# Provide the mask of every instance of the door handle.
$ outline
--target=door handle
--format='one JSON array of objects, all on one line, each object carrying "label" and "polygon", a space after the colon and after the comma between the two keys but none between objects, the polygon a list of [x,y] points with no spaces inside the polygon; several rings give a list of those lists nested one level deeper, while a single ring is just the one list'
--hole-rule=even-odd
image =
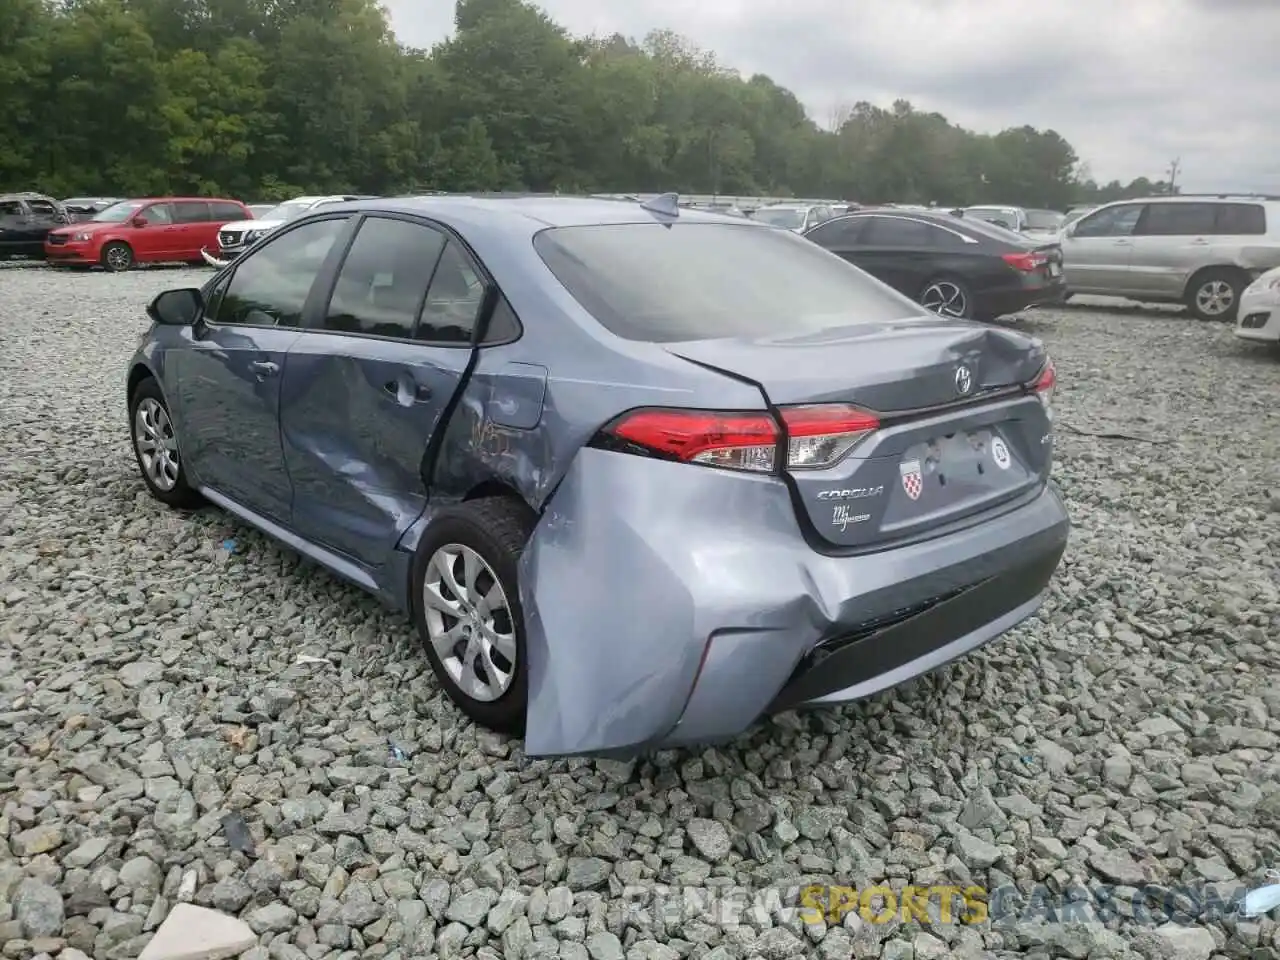
[{"label": "door handle", "polygon": [[1209,245],[1209,241],[1203,238],[1197,238],[1191,241],[1191,245],[1198,245],[1205,246]]},{"label": "door handle", "polygon": [[273,362],[267,361],[255,361],[250,364],[250,368],[257,376],[260,379],[276,375],[279,371],[279,366]]},{"label": "door handle", "polygon": [[1126,246],[1131,245],[1131,241],[1122,239],[1115,241],[1115,245],[1122,245]]},{"label": "door handle", "polygon": [[412,381],[392,380],[386,382],[383,387],[384,391],[404,404],[429,401],[432,396],[432,388]]}]

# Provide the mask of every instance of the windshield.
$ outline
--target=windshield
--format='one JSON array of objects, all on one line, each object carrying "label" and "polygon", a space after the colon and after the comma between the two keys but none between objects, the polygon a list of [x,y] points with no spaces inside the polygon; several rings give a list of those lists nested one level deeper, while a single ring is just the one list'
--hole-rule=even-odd
[{"label": "windshield", "polygon": [[728,223],[640,223],[550,228],[535,236],[534,248],[562,285],[605,329],[627,340],[666,342],[722,338],[797,335],[856,324],[872,324],[917,316],[920,308],[839,257],[788,231]]},{"label": "windshield", "polygon": [[803,210],[794,208],[762,208],[755,212],[753,219],[777,227],[789,229],[797,229],[804,225],[805,218]]},{"label": "windshield", "polygon": [[98,213],[92,218],[92,222],[124,222],[144,206],[144,201],[122,201],[106,208]]},{"label": "windshield", "polygon": [[271,221],[288,221],[298,217],[309,211],[315,205],[310,201],[289,201],[280,204],[264,213],[259,219]]},{"label": "windshield", "polygon": [[1063,225],[1064,216],[1056,211],[1044,210],[1026,210],[1027,225],[1029,229],[1055,231]]},{"label": "windshield", "polygon": [[1061,226],[1065,226],[1075,222],[1093,211],[1096,207],[1085,207],[1071,211],[1066,215]]}]

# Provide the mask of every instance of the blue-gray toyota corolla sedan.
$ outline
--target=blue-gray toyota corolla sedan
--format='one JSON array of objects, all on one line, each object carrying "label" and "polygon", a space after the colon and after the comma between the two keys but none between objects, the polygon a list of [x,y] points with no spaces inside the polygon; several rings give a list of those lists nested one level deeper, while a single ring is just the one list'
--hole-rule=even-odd
[{"label": "blue-gray toyota corolla sedan", "polygon": [[1068,541],[1069,520],[1051,484],[1053,366],[1039,341],[1001,329],[937,316],[806,239],[752,221],[680,209],[671,195],[647,202],[535,197],[432,197],[368,200],[329,206],[284,226],[198,288],[165,291],[148,308],[153,324],[126,375],[132,440],[144,483],[159,501],[180,508],[208,500],[408,614],[443,687],[466,715],[490,728],[524,734],[528,755],[625,755],[656,747],[727,740],[770,712],[856,700],[932,669],[993,639],[1036,612]]}]

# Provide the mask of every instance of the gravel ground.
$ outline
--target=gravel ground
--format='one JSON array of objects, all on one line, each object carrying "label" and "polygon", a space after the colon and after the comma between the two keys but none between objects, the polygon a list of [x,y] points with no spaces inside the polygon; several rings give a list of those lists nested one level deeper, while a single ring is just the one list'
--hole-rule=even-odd
[{"label": "gravel ground", "polygon": [[[1280,954],[1275,920],[1192,914],[1204,889],[1225,899],[1280,865],[1280,565],[1280,358],[1175,313],[1078,307],[1039,314],[1022,326],[1048,340],[1060,368],[1058,478],[1075,520],[1075,536],[1044,612],[1003,641],[934,676],[844,711],[778,717],[727,748],[657,755],[637,764],[527,761],[519,745],[468,726],[442,698],[403,620],[213,510],[185,519],[152,502],[135,476],[122,406],[123,365],[145,324],[142,308],[153,293],[206,276],[183,268],[115,276],[0,269],[0,842],[0,943],[4,957],[135,958],[173,904],[185,900],[243,916],[262,940],[252,957],[543,957],[666,960],[1033,957],[1261,958]],[[1008,911],[992,922],[965,925],[942,917],[868,924],[856,910],[815,923],[785,905],[800,883],[948,885],[1086,892],[1104,884],[1115,894],[1107,927],[1082,914]],[[1133,889],[1148,884],[1181,911],[1171,926],[1132,905]]]}]

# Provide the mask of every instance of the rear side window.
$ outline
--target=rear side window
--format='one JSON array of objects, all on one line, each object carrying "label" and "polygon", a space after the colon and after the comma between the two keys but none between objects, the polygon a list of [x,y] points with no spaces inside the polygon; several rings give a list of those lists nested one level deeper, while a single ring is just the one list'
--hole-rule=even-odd
[{"label": "rear side window", "polygon": [[175,222],[180,224],[191,223],[201,223],[209,221],[209,204],[202,202],[178,202],[173,205]]},{"label": "rear side window", "polygon": [[1134,233],[1140,236],[1191,236],[1211,234],[1215,231],[1216,206],[1208,203],[1151,203],[1141,218]]},{"label": "rear side window", "polygon": [[428,283],[445,242],[444,236],[434,229],[405,221],[373,217],[364,221],[340,269],[325,322],[327,330],[409,339],[412,335],[427,292]]},{"label": "rear side window", "polygon": [[884,217],[869,217],[870,223],[864,237],[864,242],[871,246],[911,248],[929,247],[935,245],[935,234],[939,233],[938,228],[921,221],[902,218]]},{"label": "rear side window", "polygon": [[550,228],[535,236],[534,247],[550,270],[575,299],[607,330],[629,340],[663,342],[733,337],[801,334],[854,324],[877,323],[918,314],[910,302],[872,280],[860,270],[808,240],[785,231],[748,225],[699,223],[638,223]]},{"label": "rear side window", "polygon": [[24,216],[25,212],[22,205],[19,201],[0,201],[0,216]]},{"label": "rear side window", "polygon": [[461,246],[455,240],[449,240],[443,250],[428,290],[420,322],[415,335],[418,340],[440,343],[470,344],[486,292],[485,283]]},{"label": "rear side window", "polygon": [[237,204],[225,202],[213,202],[210,204],[212,221],[227,222],[242,220],[249,217],[248,212]]},{"label": "rear side window", "polygon": [[1248,235],[1255,236],[1267,234],[1267,227],[1264,206],[1257,204],[1229,203],[1217,205],[1216,233],[1220,235]]}]

